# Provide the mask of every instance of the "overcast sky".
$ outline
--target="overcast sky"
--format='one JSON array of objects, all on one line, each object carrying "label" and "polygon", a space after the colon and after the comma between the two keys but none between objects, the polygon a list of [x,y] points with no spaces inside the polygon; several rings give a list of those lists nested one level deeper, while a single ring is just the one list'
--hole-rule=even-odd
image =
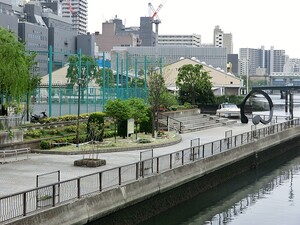
[{"label": "overcast sky", "polygon": [[264,45],[267,50],[272,46],[278,50],[286,50],[286,54],[293,58],[300,58],[300,35],[298,35],[300,26],[300,1],[294,0],[277,1],[261,0],[187,0],[126,0],[88,0],[88,31],[92,33],[99,30],[102,34],[102,22],[114,18],[116,14],[118,18],[123,20],[126,27],[135,26],[139,26],[140,16],[149,16],[149,9],[148,4],[150,1],[155,9],[161,4],[164,3],[158,14],[161,21],[159,28],[159,34],[200,34],[202,38],[202,43],[213,43],[213,29],[218,24],[224,33],[232,33],[234,53],[239,53],[239,48],[259,48]]}]

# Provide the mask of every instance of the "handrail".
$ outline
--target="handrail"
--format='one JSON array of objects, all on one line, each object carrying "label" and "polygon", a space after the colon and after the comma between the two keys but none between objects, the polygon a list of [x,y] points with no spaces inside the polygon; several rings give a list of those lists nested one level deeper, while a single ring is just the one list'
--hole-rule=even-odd
[{"label": "handrail", "polygon": [[[193,146],[171,153],[158,156],[117,167],[67,180],[62,181],[39,187],[12,194],[6,196],[0,197],[0,223],[14,218],[21,217],[45,208],[53,207],[64,202],[70,201],[87,195],[93,193],[98,192],[127,184],[144,178],[148,176],[158,174],[180,166],[207,158],[225,151],[228,151],[239,146],[251,143],[256,140],[288,129],[291,127],[300,126],[300,118],[284,122],[264,127],[233,136],[228,137],[201,145]],[[96,182],[90,182],[91,179],[96,179]]]},{"label": "handrail", "polygon": [[7,156],[14,155],[16,158],[16,162],[18,159],[18,154],[22,154],[26,153],[27,159],[29,158],[28,153],[29,153],[31,149],[29,147],[27,148],[16,149],[6,150],[0,150],[0,159],[3,158],[3,163],[6,163]]},{"label": "handrail", "polygon": [[159,116],[166,117],[167,121],[167,127],[169,127],[169,120],[172,120],[178,123],[179,123],[179,131],[177,132],[181,133],[182,131],[182,124],[183,122],[178,120],[174,118],[160,113],[160,114],[157,115]]}]

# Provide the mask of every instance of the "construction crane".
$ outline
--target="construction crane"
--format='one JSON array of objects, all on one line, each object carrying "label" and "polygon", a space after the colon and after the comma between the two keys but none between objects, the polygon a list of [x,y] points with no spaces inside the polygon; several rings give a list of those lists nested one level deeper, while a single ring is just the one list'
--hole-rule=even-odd
[{"label": "construction crane", "polygon": [[155,31],[156,35],[155,40],[155,46],[159,45],[158,44],[158,26],[161,22],[161,21],[158,16],[158,13],[166,2],[167,0],[164,1],[164,2],[160,4],[156,10],[154,8],[152,4],[151,3],[150,1],[148,4],[149,10],[151,10],[153,14],[152,13],[151,19],[152,17],[152,23],[156,24],[155,25]]},{"label": "construction crane", "polygon": [[73,17],[77,15],[77,14],[73,9],[69,0],[65,0],[68,6],[69,10]]}]

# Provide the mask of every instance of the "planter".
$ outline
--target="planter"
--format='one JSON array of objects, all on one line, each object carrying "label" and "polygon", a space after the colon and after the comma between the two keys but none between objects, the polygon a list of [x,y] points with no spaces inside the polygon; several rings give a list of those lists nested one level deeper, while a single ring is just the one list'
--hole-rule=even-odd
[{"label": "planter", "polygon": [[78,160],[75,160],[74,162],[74,166],[89,167],[98,167],[104,165],[106,165],[106,160],[100,159],[82,159]]},{"label": "planter", "polygon": [[0,134],[0,144],[7,144],[11,143],[22,142],[23,140],[23,131],[21,130],[13,129],[9,132],[10,131],[1,131]]}]

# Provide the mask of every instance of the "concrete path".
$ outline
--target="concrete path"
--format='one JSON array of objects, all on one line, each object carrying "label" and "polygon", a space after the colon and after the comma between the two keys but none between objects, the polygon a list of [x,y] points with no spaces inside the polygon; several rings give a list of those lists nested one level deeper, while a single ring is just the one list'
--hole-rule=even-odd
[{"label": "concrete path", "polygon": [[[81,159],[83,155],[64,155],[42,154],[33,153],[29,154],[29,159],[2,164],[0,164],[0,197],[6,195],[22,191],[36,187],[36,176],[42,174],[54,172],[59,170],[61,175],[61,181],[70,179],[96,172],[120,166],[139,161],[140,153],[142,151],[136,150],[134,151],[103,153],[99,154],[99,157],[106,160],[107,165],[96,168],[77,167],[73,166],[74,160]],[[156,148],[154,150],[154,156],[162,155],[184,149],[190,147],[190,140],[193,139],[200,138],[202,144],[225,138],[225,132],[231,130],[232,130],[232,136],[250,131],[252,123],[246,124],[242,124],[238,121],[237,123],[195,132],[182,134],[182,141],[175,145],[166,147]],[[54,176],[48,176],[48,180],[45,180],[45,185],[57,181]],[[258,128],[264,126],[259,124]]]}]

